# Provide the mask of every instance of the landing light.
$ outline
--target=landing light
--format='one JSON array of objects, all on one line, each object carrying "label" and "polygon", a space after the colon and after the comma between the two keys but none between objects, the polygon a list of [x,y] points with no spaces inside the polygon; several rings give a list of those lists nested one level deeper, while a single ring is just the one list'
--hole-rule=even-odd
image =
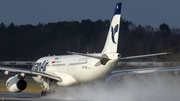
[{"label": "landing light", "polygon": [[37,76],[39,80],[42,80],[42,76]]},{"label": "landing light", "polygon": [[7,71],[3,72],[7,75],[9,75],[9,71]]},{"label": "landing light", "polygon": [[25,73],[23,73],[19,74],[23,77],[25,77]]}]

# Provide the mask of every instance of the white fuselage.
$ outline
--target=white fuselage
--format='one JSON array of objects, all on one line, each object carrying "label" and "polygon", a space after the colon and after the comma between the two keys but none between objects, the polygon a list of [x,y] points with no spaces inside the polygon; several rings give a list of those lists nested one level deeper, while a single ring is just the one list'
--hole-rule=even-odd
[{"label": "white fuselage", "polygon": [[[96,80],[103,79],[107,76],[108,76],[111,71],[116,67],[119,57],[118,58],[118,53],[111,53],[109,54],[105,54],[112,58],[104,65],[101,64],[99,59],[92,58],[78,55],[69,55],[53,56],[49,56],[41,58],[38,60],[37,61],[33,67],[32,70],[37,71],[48,73],[52,73],[58,76],[62,79],[62,82],[57,82],[57,85],[62,86],[67,86],[75,84],[82,83],[90,82]],[[104,55],[100,53],[98,54],[92,54],[92,55],[96,56],[100,56]],[[37,81],[37,80],[38,79],[34,80]]]},{"label": "white fuselage", "polygon": [[[115,68],[120,57],[121,56],[117,53],[118,41],[120,24],[121,10],[121,3],[119,3],[115,6],[115,10],[114,13],[108,33],[106,41],[103,49],[101,53],[93,54],[85,54],[73,52],[67,52],[71,54],[77,54],[75,55],[70,55],[54,56],[44,57],[38,60],[37,61],[33,67],[32,70],[36,71],[43,72],[46,74],[50,74],[60,78],[62,80],[57,81],[57,85],[60,86],[67,86],[75,84],[82,83],[90,82],[96,80],[103,79],[109,75],[111,71]],[[38,76],[33,78],[35,81],[40,83],[45,83],[49,81],[47,80],[44,82],[42,82],[38,80]]]}]

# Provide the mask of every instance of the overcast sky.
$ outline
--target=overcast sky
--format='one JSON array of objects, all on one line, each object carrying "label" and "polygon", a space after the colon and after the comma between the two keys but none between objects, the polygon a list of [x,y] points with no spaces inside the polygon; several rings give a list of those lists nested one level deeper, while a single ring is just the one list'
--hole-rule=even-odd
[{"label": "overcast sky", "polygon": [[138,25],[139,24],[144,26],[145,25],[149,25],[153,27],[158,28],[160,24],[164,23],[168,24],[171,28],[175,27],[180,28],[180,0],[0,0],[0,23],[4,22],[7,26],[8,25],[12,22],[17,25],[23,24],[30,24],[37,25],[39,22],[44,23],[52,22],[65,21],[80,21],[83,19],[90,19],[93,21],[95,21],[99,19],[103,20],[107,19],[111,19],[112,16],[114,12],[115,4],[121,2],[122,2],[122,17]]}]

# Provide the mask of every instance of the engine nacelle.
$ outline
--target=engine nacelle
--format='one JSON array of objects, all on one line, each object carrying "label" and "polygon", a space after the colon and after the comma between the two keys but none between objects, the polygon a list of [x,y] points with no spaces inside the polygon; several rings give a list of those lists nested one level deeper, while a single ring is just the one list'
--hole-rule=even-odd
[{"label": "engine nacelle", "polygon": [[37,77],[39,76],[33,76],[32,79],[33,77],[34,81],[40,84],[43,84],[43,78],[41,79]]},{"label": "engine nacelle", "polygon": [[17,77],[18,76],[12,76],[14,77],[10,77],[7,81],[6,84],[6,88],[7,88],[9,92],[15,92],[13,93],[17,92],[20,92],[24,90],[27,86],[27,85],[26,81],[22,79],[22,80]]}]

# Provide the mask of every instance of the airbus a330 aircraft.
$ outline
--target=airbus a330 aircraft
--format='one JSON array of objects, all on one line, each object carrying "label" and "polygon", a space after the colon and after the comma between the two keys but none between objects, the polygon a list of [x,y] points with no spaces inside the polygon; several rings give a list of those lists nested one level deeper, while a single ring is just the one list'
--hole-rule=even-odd
[{"label": "airbus a330 aircraft", "polygon": [[35,81],[43,86],[42,95],[45,95],[48,91],[49,93],[49,87],[52,81],[53,82],[55,83],[59,86],[69,86],[77,84],[82,84],[93,81],[98,80],[106,80],[107,76],[109,78],[113,78],[124,75],[131,74],[148,73],[152,72],[169,71],[176,71],[180,70],[179,68],[166,68],[144,69],[140,69],[124,70],[120,71],[112,72],[116,66],[120,59],[128,59],[135,58],[151,56],[168,54],[166,53],[161,53],[144,55],[127,57],[123,57],[121,58],[121,56],[117,51],[119,32],[120,25],[121,9],[121,3],[118,3],[115,7],[114,15],[113,16],[107,37],[104,47],[101,53],[87,54],[78,53],[74,52],[67,52],[74,55],[47,56],[40,58],[40,59],[36,61],[31,70],[24,70],[17,68],[9,68],[1,66],[0,65],[0,70],[4,72],[5,74],[9,75],[9,73],[16,73],[16,75],[11,77],[7,80],[6,85],[7,89],[11,92],[20,92],[24,90],[26,88],[27,84],[25,80],[24,79],[26,75],[28,76],[32,76]]}]

